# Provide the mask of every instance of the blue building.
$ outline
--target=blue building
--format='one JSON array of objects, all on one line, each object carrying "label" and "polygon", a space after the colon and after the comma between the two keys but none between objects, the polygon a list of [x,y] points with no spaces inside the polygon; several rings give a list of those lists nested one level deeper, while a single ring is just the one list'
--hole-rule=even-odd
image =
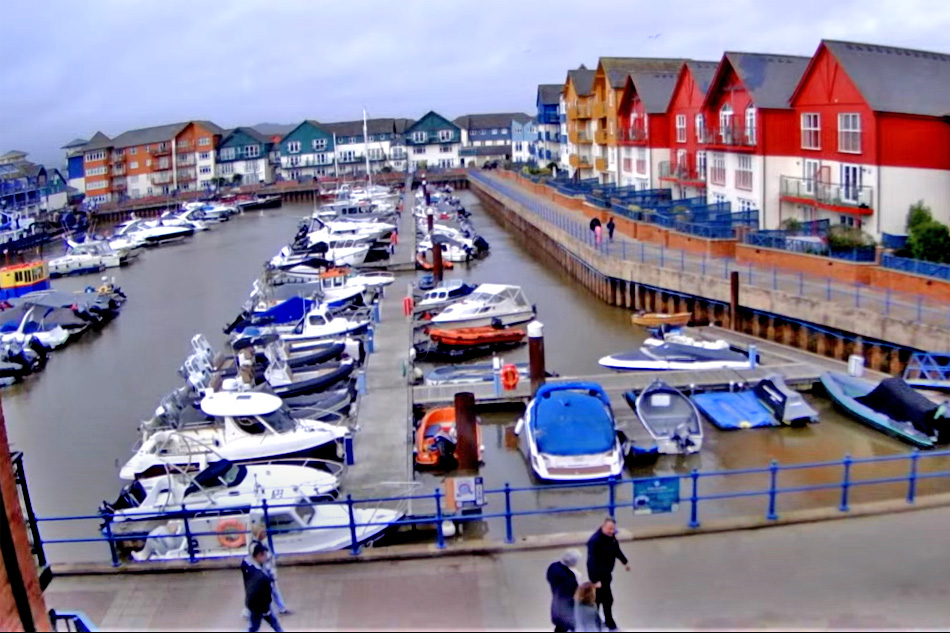
[{"label": "blue building", "polygon": [[217,149],[216,166],[217,176],[244,184],[271,183],[274,179],[274,167],[270,155],[274,145],[271,139],[250,127],[238,127],[225,133]]},{"label": "blue building", "polygon": [[409,172],[436,168],[447,169],[460,167],[460,150],[465,132],[456,124],[435,112],[430,111],[405,129],[405,143],[408,154]]},{"label": "blue building", "polygon": [[62,209],[67,204],[67,186],[65,180],[57,169],[50,169],[26,160],[27,153],[14,150],[0,156],[0,209],[5,213],[14,212],[31,216],[43,211],[52,211]]},{"label": "blue building", "polygon": [[512,122],[517,121],[521,126],[532,119],[529,115],[522,113],[499,113],[495,114],[476,114],[460,116],[453,121],[462,130],[462,148],[460,152],[465,166],[474,165],[479,166],[492,160],[507,161],[513,160],[512,137]]},{"label": "blue building", "polygon": [[511,160],[516,163],[520,163],[524,164],[529,163],[536,164],[535,149],[538,134],[537,125],[533,119],[523,122],[513,118],[511,123],[512,149],[512,156]]},{"label": "blue building", "polygon": [[542,167],[552,162],[559,163],[560,155],[560,132],[561,124],[559,110],[561,95],[563,84],[543,84],[538,86],[536,103],[537,109],[537,136],[534,151],[534,158]]}]

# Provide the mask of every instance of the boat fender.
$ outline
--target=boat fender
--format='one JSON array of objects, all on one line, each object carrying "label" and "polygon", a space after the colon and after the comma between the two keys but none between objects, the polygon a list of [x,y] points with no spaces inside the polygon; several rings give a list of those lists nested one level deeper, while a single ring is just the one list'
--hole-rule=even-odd
[{"label": "boat fender", "polygon": [[245,526],[241,522],[236,519],[226,519],[219,522],[214,530],[218,535],[218,539],[221,545],[229,549],[243,548],[246,544]]}]

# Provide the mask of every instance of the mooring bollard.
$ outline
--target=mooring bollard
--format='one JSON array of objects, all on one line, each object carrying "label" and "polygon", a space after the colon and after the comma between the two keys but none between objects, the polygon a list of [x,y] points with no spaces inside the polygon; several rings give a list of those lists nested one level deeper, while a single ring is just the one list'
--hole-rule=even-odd
[{"label": "mooring bollard", "polygon": [[501,358],[497,356],[493,356],[492,364],[494,369],[492,371],[493,377],[494,396],[500,396],[502,392],[501,372],[502,364]]},{"label": "mooring bollard", "polygon": [[373,327],[369,327],[367,331],[367,349],[368,353],[373,353],[376,351],[375,340],[375,335]]},{"label": "mooring bollard", "polygon": [[536,319],[527,325],[527,332],[529,339],[529,366],[532,395],[545,383],[545,360],[543,330],[543,324]]},{"label": "mooring bollard", "polygon": [[457,443],[456,453],[458,461],[458,470],[469,473],[478,471],[478,454],[477,419],[475,409],[475,398],[472,392],[460,392],[455,394],[454,402]]},{"label": "mooring bollard", "polygon": [[755,344],[751,344],[748,346],[749,364],[750,369],[755,369],[757,365],[757,347]]},{"label": "mooring bollard", "polygon": [[373,304],[372,315],[372,319],[373,323],[377,324],[381,322],[381,313],[380,304],[377,302]]}]

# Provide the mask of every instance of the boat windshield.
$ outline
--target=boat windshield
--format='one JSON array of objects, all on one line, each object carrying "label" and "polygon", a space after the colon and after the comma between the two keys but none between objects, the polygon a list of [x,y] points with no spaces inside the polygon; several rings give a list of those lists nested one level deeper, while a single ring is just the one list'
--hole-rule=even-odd
[{"label": "boat windshield", "polygon": [[296,428],[297,424],[295,419],[291,416],[288,408],[285,406],[269,414],[260,417],[278,433],[284,433],[292,431]]}]

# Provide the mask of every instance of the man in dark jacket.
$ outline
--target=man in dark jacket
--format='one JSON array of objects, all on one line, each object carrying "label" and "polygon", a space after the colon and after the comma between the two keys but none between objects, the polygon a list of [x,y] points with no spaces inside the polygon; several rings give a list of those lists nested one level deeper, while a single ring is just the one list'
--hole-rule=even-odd
[{"label": "man in dark jacket", "polygon": [[613,618],[612,610],[613,598],[611,590],[612,573],[615,565],[615,561],[619,559],[628,572],[630,567],[627,559],[621,550],[615,535],[616,531],[616,520],[612,517],[606,517],[601,526],[589,539],[587,545],[588,549],[587,566],[590,581],[597,586],[597,603],[603,606],[605,624],[609,630],[617,630],[617,625]]},{"label": "man in dark jacket", "polygon": [[246,597],[245,605],[250,612],[250,623],[247,631],[254,632],[259,631],[262,620],[266,620],[276,633],[283,631],[276,616],[271,612],[272,592],[272,577],[263,569],[267,559],[267,549],[259,543],[253,547],[251,558],[246,558],[242,561],[241,568],[244,581]]},{"label": "man in dark jacket", "polygon": [[560,560],[553,563],[548,567],[546,577],[552,592],[551,617],[556,633],[571,631],[575,631],[574,604],[574,596],[578,586],[578,577],[574,569],[580,561],[580,555],[576,550],[568,549],[563,554]]}]

